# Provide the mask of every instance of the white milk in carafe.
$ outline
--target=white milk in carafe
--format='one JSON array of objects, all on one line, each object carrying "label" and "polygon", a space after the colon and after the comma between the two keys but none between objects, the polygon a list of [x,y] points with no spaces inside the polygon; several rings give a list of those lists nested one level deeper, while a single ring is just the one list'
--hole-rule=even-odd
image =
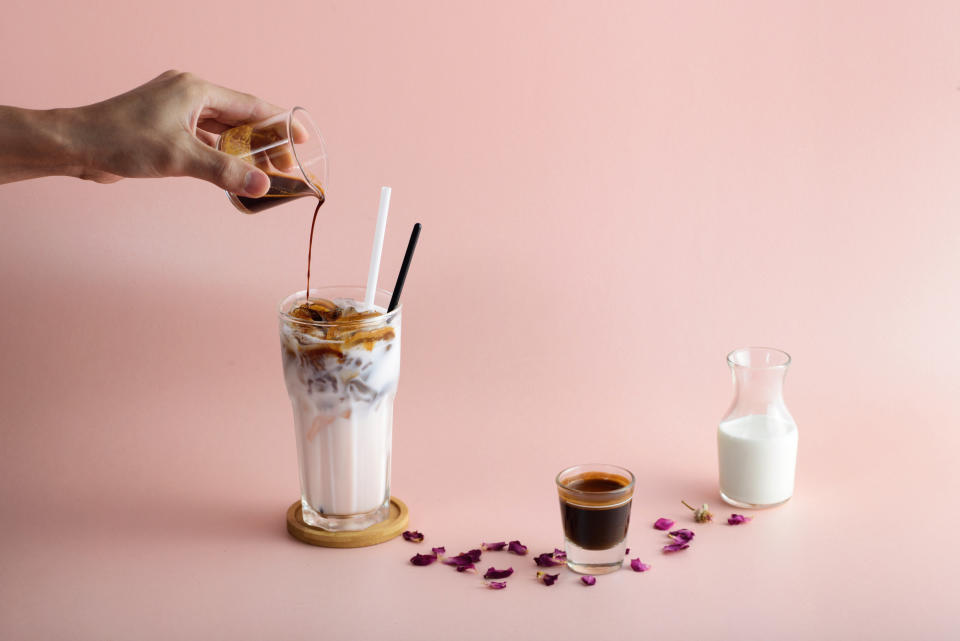
[{"label": "white milk in carafe", "polygon": [[726,499],[749,506],[768,506],[786,501],[793,495],[798,444],[798,430],[795,423],[768,415],[748,415],[721,422],[718,429],[719,475],[720,490]]}]

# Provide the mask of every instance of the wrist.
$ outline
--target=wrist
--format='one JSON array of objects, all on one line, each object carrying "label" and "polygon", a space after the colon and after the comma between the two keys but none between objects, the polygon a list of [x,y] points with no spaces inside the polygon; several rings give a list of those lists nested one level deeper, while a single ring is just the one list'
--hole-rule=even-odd
[{"label": "wrist", "polygon": [[82,151],[83,126],[79,108],[60,108],[33,112],[38,139],[37,143],[42,156],[48,160],[46,168],[50,175],[62,175],[83,178],[91,169],[89,160]]},{"label": "wrist", "polygon": [[81,175],[83,163],[76,152],[70,110],[33,110],[14,107],[0,106],[0,184],[8,182],[54,175]]}]

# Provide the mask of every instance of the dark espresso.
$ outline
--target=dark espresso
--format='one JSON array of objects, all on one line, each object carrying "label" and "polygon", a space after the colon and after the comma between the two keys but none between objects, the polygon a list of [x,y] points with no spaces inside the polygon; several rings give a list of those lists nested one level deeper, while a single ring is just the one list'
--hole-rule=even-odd
[{"label": "dark espresso", "polygon": [[560,492],[560,509],[566,538],[577,546],[589,550],[604,550],[623,542],[627,532],[631,508],[631,495],[626,492],[618,492],[631,484],[628,479],[618,475],[596,472],[588,472],[564,482]]},{"label": "dark espresso", "polygon": [[316,197],[319,191],[320,205],[324,202],[323,190],[318,186],[312,187],[303,180],[290,176],[267,173],[270,183],[270,187],[266,194],[257,198],[236,195],[237,200],[251,213],[256,213],[287,202],[292,199],[307,197]]}]

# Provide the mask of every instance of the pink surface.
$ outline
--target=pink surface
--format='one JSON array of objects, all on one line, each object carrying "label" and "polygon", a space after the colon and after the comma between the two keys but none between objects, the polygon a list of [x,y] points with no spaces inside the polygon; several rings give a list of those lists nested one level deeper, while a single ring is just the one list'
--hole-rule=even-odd
[{"label": "pink surface", "polygon": [[[12,1],[0,23],[0,102],[37,107],[75,105],[109,97],[174,66],[315,114],[329,144],[332,180],[313,265],[318,283],[362,282],[381,183],[394,188],[382,273],[395,275],[411,224],[422,220],[425,230],[405,295],[403,363],[394,446],[394,487],[430,543],[457,552],[487,540],[519,538],[537,554],[562,543],[552,476],[570,463],[608,461],[629,467],[639,477],[629,545],[653,570],[604,576],[588,589],[568,575],[550,589],[533,582],[533,561],[503,556],[519,572],[500,593],[440,565],[417,569],[406,562],[420,548],[399,539],[369,550],[325,550],[298,544],[284,533],[284,510],[298,494],[291,413],[281,375],[274,305],[302,285],[310,204],[295,204],[245,219],[211,185],[189,180],[131,181],[105,186],[58,177],[0,187],[0,515],[0,639],[196,638],[651,639],[956,638],[958,496],[960,169],[959,10],[955,3],[646,3],[450,3],[234,2],[228,8],[190,2],[67,4]],[[678,501],[708,502],[725,517],[716,488],[715,427],[732,397],[725,352],[750,343],[780,347],[794,355],[785,398],[801,429],[798,483],[795,499],[741,527],[700,526],[694,548],[667,558],[651,523],[659,516],[688,519]]]}]

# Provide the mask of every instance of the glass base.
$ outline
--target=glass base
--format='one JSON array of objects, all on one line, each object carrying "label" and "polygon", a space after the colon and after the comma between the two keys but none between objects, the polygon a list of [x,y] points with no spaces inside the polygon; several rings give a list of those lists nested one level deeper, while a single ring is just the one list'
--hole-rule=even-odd
[{"label": "glass base", "polygon": [[232,205],[233,204],[241,213],[247,214],[253,214],[253,212],[243,205],[236,195],[228,191],[225,192]]},{"label": "glass base", "polygon": [[389,496],[381,506],[369,512],[350,515],[323,515],[311,508],[305,499],[301,499],[303,521],[308,525],[331,532],[352,531],[364,530],[386,519],[389,515]]},{"label": "glass base", "polygon": [[754,504],[736,500],[728,496],[722,491],[719,492],[723,500],[730,505],[741,508],[756,509],[763,509],[777,506],[789,501],[792,496],[777,502],[762,504]]},{"label": "glass base", "polygon": [[625,542],[620,543],[613,547],[603,550],[588,550],[577,545],[565,538],[565,549],[567,557],[567,567],[575,573],[590,575],[597,575],[611,573],[621,569],[625,551]]}]

